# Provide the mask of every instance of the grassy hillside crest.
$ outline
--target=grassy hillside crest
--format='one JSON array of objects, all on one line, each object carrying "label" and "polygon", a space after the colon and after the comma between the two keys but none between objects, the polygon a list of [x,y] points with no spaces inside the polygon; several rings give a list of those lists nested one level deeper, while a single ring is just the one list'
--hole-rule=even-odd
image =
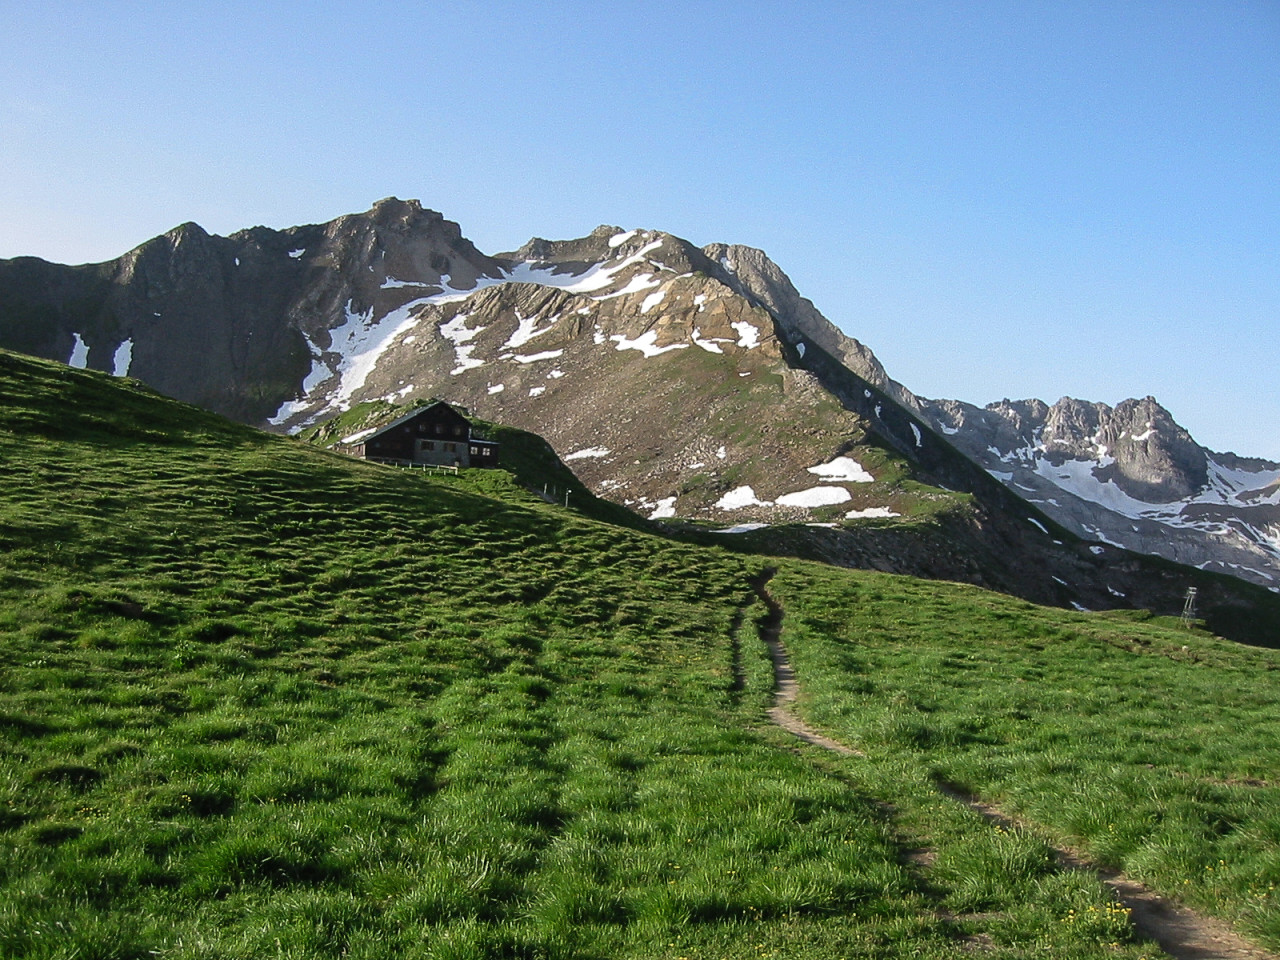
[{"label": "grassy hillside crest", "polygon": [[[358,462],[166,400],[140,385],[0,351],[0,957],[720,958],[725,957],[1158,957],[1093,873],[1059,868],[1051,846],[1067,842],[1280,948],[1280,772],[1280,653],[1234,645],[1144,614],[1073,614],[966,587],[738,554],[615,524],[583,495],[550,505],[503,470],[431,476]],[[755,625],[767,612],[757,587],[767,580],[801,684],[800,712],[865,756],[837,757],[797,742],[765,720],[774,677]],[[1029,825],[1005,832],[947,798],[939,783],[1003,803]]]}]

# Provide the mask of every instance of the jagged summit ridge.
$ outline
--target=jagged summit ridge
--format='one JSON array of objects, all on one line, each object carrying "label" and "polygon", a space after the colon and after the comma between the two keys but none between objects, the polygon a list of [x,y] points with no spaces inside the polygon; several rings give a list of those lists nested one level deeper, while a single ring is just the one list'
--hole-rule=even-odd
[{"label": "jagged summit ridge", "polygon": [[1229,572],[1275,588],[1280,582],[1280,464],[1212,452],[1200,446],[1152,396],[1109,405],[1065,398],[1050,406],[1039,400],[1001,401],[982,408],[956,401],[924,401],[926,419],[961,450],[996,477],[1077,534],[1206,568]]}]

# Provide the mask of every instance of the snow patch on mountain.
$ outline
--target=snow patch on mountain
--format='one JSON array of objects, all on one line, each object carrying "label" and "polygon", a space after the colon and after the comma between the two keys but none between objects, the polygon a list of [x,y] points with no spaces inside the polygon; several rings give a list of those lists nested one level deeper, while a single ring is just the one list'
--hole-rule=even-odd
[{"label": "snow patch on mountain", "polygon": [[733,342],[728,341],[723,338],[716,338],[706,339],[701,337],[701,329],[695,328],[692,333],[691,338],[692,342],[697,346],[708,352],[719,354],[724,354],[719,344],[723,342]]},{"label": "snow patch on mountain", "polygon": [[752,349],[760,345],[760,333],[759,328],[747,321],[738,321],[731,323],[732,328],[739,334],[737,345],[746,349]]},{"label": "snow patch on mountain", "polygon": [[641,273],[632,277],[625,286],[613,292],[593,297],[594,300],[602,301],[640,292],[660,285],[660,281],[653,278],[653,274]]},{"label": "snow patch on mountain", "polygon": [[[383,289],[389,289],[409,287],[425,287],[434,285],[421,281],[405,281],[397,279],[391,276],[387,276],[379,287]],[[443,275],[440,279],[440,284],[443,288],[448,279],[448,275]]]},{"label": "snow patch on mountain", "polygon": [[608,456],[611,452],[609,448],[601,446],[596,446],[582,449],[567,455],[562,458],[563,462],[568,462],[580,459],[601,458]]},{"label": "snow patch on mountain", "polygon": [[539,328],[538,324],[541,319],[537,316],[524,317],[516,309],[517,328],[503,345],[501,349],[517,349],[537,337],[549,332],[560,318],[559,314],[551,318],[546,326]]},{"label": "snow patch on mountain", "polygon": [[[322,350],[305,332],[303,336],[312,358],[312,367],[301,384],[302,399],[287,400],[283,403],[276,413],[268,422],[277,425],[281,425],[313,408],[308,399],[333,373],[322,361]],[[297,432],[301,427],[293,427],[291,432]]]},{"label": "snow patch on mountain", "polygon": [[658,519],[672,518],[676,516],[675,503],[678,497],[674,496],[658,499],[654,509],[648,516],[649,520]]},{"label": "snow patch on mountain", "polygon": [[333,400],[340,409],[348,409],[353,394],[363,386],[382,355],[397,337],[418,324],[418,318],[412,315],[412,303],[389,312],[379,322],[372,319],[372,308],[360,313],[352,311],[352,302],[345,307],[346,323],[330,331],[331,349],[341,356],[336,372],[340,373],[340,382]]},{"label": "snow patch on mountain", "polygon": [[1280,471],[1250,471],[1227,468],[1211,458],[1208,462],[1208,484],[1198,493],[1182,499],[1163,503],[1154,503],[1132,497],[1111,481],[1098,478],[1095,472],[1114,463],[1114,459],[1104,455],[1095,460],[1066,460],[1055,466],[1048,459],[1036,458],[1033,462],[1034,472],[1066,492],[1132,519],[1148,519],[1176,525],[1186,525],[1184,511],[1189,506],[1200,504],[1246,507],[1263,504],[1280,505],[1280,488],[1265,496],[1261,491],[1280,480]]},{"label": "snow patch on mountain", "polygon": [[740,509],[751,506],[769,506],[773,505],[771,501],[764,501],[757,498],[753,488],[749,485],[742,485],[726,493],[716,502],[715,507],[724,510],[731,510]]},{"label": "snow patch on mountain", "polygon": [[82,369],[86,368],[89,352],[89,348],[79,333],[73,333],[74,342],[71,354],[67,362],[69,366]]},{"label": "snow patch on mountain", "polygon": [[[851,495],[844,487],[819,486],[782,495],[776,500],[776,505],[813,509],[819,507],[839,504],[851,500]],[[724,494],[716,503],[714,507],[724,510],[734,510],[754,506],[774,506],[775,502],[759,499],[750,485],[742,485]]]},{"label": "snow patch on mountain", "polygon": [[[639,251],[618,261],[606,261],[592,265],[581,274],[557,273],[557,266],[527,261],[517,264],[507,272],[506,279],[511,282],[524,282],[562,289],[574,293],[592,293],[610,286],[618,273],[635,264],[645,261],[648,253],[662,246],[664,240],[660,238],[641,247]],[[659,285],[654,280],[649,286]],[[611,295],[620,295],[623,291],[619,291]],[[631,280],[633,284],[638,277]]]},{"label": "snow patch on mountain", "polygon": [[850,494],[844,487],[820,486],[782,495],[776,501],[779,506],[792,506],[806,508],[813,508],[844,503],[852,499]]},{"label": "snow patch on mountain", "polygon": [[656,330],[649,330],[633,340],[623,335],[614,335],[609,338],[617,344],[616,349],[620,351],[625,350],[639,350],[647,359],[674,350],[688,348],[689,344],[685,343],[679,343],[658,347],[656,343],[658,334]]},{"label": "snow patch on mountain", "polygon": [[648,295],[641,304],[640,313],[645,314],[662,302],[666,294],[666,290],[659,290]]},{"label": "snow patch on mountain", "polygon": [[511,358],[521,364],[528,364],[544,360],[560,358],[564,353],[564,349],[556,349],[529,355],[515,355]]},{"label": "snow patch on mountain", "polygon": [[455,356],[457,366],[449,373],[456,376],[466,371],[483,365],[484,361],[471,356],[475,346],[469,342],[484,331],[484,327],[467,328],[466,323],[469,315],[461,313],[439,327],[440,334],[454,344]]},{"label": "snow patch on mountain", "polygon": [[864,469],[858,461],[846,456],[839,456],[827,463],[807,468],[807,471],[821,477],[827,483],[839,482],[867,483],[875,480],[874,476]]},{"label": "snow patch on mountain", "polygon": [[132,353],[134,342],[132,338],[128,338],[119,345],[113,355],[113,375],[119,377],[127,376],[132,362]]}]

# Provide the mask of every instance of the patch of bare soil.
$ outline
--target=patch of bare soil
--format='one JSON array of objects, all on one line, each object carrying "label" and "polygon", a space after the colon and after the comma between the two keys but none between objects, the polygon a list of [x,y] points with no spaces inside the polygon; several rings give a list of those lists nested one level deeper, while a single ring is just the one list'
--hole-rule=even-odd
[{"label": "patch of bare soil", "polygon": [[[1140,935],[1153,941],[1174,960],[1280,960],[1275,954],[1265,951],[1245,940],[1223,921],[1201,915],[1116,872],[1090,864],[1075,851],[1057,847],[1058,860],[1064,867],[1093,871],[1110,887],[1119,901],[1129,909],[1131,923]],[[766,573],[753,586],[769,612],[759,623],[759,633],[770,652],[774,667],[775,683],[775,702],[768,712],[770,720],[802,741],[842,755],[865,756],[861,752],[820,733],[796,716],[793,709],[798,692],[798,685],[786,650],[781,641],[782,609],[764,587],[770,575]],[[969,796],[946,784],[938,784],[940,791],[958,802],[963,803],[992,822],[1009,828],[1015,822],[994,806]]]}]

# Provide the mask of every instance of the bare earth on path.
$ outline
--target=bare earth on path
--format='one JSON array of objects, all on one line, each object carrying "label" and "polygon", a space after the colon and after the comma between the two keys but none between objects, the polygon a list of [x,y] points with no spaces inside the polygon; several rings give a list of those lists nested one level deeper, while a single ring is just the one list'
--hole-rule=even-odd
[{"label": "bare earth on path", "polygon": [[[1064,867],[1094,871],[1129,910],[1131,923],[1140,935],[1153,941],[1175,960],[1280,960],[1277,956],[1248,942],[1223,921],[1201,915],[1156,893],[1119,873],[1090,864],[1074,851],[1056,848],[1059,861]],[[820,733],[794,714],[798,685],[786,649],[781,641],[782,608],[765,589],[767,574],[755,583],[756,592],[770,612],[759,624],[759,632],[770,653],[775,677],[774,703],[767,712],[770,720],[802,741],[845,756],[864,756],[861,752]],[[1008,826],[1014,822],[996,807],[982,802],[941,784],[939,789],[950,798],[966,805],[989,820]]]}]

